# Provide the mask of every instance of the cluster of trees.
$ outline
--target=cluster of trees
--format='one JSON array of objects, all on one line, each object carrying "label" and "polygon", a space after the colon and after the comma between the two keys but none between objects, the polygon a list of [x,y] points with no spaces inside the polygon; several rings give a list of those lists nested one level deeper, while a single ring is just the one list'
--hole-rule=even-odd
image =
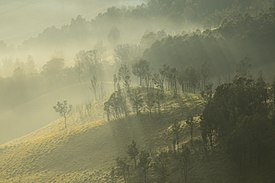
[{"label": "cluster of trees", "polygon": [[[126,117],[130,111],[130,106],[132,106],[134,112],[138,115],[143,111],[147,111],[151,115],[153,110],[159,114],[161,113],[161,104],[164,98],[166,92],[171,93],[175,98],[180,92],[192,92],[196,93],[197,90],[203,91],[212,86],[210,83],[210,67],[207,62],[203,63],[198,70],[192,67],[188,67],[184,70],[178,70],[177,68],[164,65],[155,73],[152,69],[149,62],[145,60],[140,60],[132,64],[132,70],[127,64],[122,64],[118,71],[118,74],[113,75],[114,88],[115,92],[105,104],[105,111],[109,120],[110,120],[112,115],[114,120],[122,117]],[[138,79],[138,88],[134,88],[135,84],[132,84],[132,80],[135,80]],[[133,79],[132,75],[137,76]]]},{"label": "cluster of trees", "polygon": [[39,69],[35,64],[33,59],[30,55],[26,62],[17,61],[14,63],[10,60],[4,61],[3,66],[5,69],[4,77],[0,78],[0,98],[3,107],[12,107],[48,92],[60,88],[70,85],[82,82],[88,82],[90,86],[90,90],[94,99],[102,98],[104,94],[103,87],[104,74],[103,69],[104,65],[102,59],[102,52],[99,50],[89,50],[87,51],[83,50],[76,54],[75,63],[72,67],[66,67],[64,58],[54,57],[47,62]]},{"label": "cluster of trees", "polygon": [[[80,16],[72,19],[70,25],[65,25],[60,28],[50,27],[44,30],[38,37],[32,38],[24,42],[23,47],[48,46],[54,45],[63,46],[81,45],[82,44],[89,45],[89,41],[94,41],[94,38],[99,38],[102,40],[108,40],[109,43],[114,46],[119,43],[122,38],[126,40],[131,36],[139,36],[141,31],[146,31],[144,24],[149,25],[146,27],[158,27],[161,29],[171,29],[171,27],[179,29],[179,30],[187,25],[205,25],[205,27],[218,27],[225,17],[228,18],[235,18],[245,14],[257,15],[267,10],[271,7],[274,7],[274,0],[264,0],[260,1],[256,0],[247,0],[243,1],[229,0],[198,0],[194,1],[184,0],[151,0],[133,8],[120,8],[112,7],[107,9],[106,12],[101,13],[92,20],[87,20]],[[129,29],[131,28],[131,32],[125,30]],[[121,32],[124,32],[123,37]]]},{"label": "cluster of trees", "polygon": [[[121,177],[125,182],[157,182],[164,183],[168,181],[194,182],[199,181],[210,182],[214,180],[231,180],[235,182],[251,182],[256,181],[269,182],[273,180],[274,160],[274,155],[275,147],[273,142],[275,138],[275,81],[271,84],[266,83],[261,76],[256,80],[246,77],[240,76],[236,76],[232,83],[223,84],[218,87],[214,94],[211,87],[210,87],[202,93],[202,97],[206,99],[206,106],[197,124],[194,117],[201,115],[195,110],[189,111],[189,115],[185,120],[186,125],[190,131],[190,139],[187,143],[182,132],[186,129],[182,123],[177,121],[171,126],[171,149],[167,151],[141,151],[134,140],[127,148],[128,158],[117,158],[116,165],[111,172],[112,181],[115,182]],[[216,170],[216,172],[228,171],[230,175],[217,176],[216,179],[212,177],[205,178],[205,173],[203,169],[209,166],[223,166],[227,167],[226,169]],[[201,131],[201,136],[194,139],[194,129]],[[209,165],[216,161],[220,161],[221,157],[223,164]]]},{"label": "cluster of trees", "polygon": [[271,178],[270,169],[274,169],[274,153],[275,147],[273,142],[275,138],[274,113],[274,83],[271,85],[265,82],[261,76],[256,80],[245,77],[236,77],[232,83],[220,85],[213,96],[211,93],[207,100],[207,104],[201,118],[201,125],[202,138],[206,154],[213,151],[226,152],[238,168],[239,174],[239,181],[246,182],[253,173],[251,172],[258,172],[256,176],[260,176],[265,171],[267,177],[263,176],[259,179],[268,181]]},{"label": "cluster of trees", "polygon": [[154,67],[168,63],[178,68],[192,66],[198,67],[205,62],[211,65],[211,73],[213,77],[218,78],[226,82],[230,81],[229,77],[235,75],[235,64],[247,56],[253,64],[254,68],[260,66],[266,71],[268,76],[272,76],[273,72],[267,68],[273,63],[274,52],[270,49],[274,47],[274,14],[274,9],[269,10],[271,11],[255,16],[247,15],[239,16],[235,18],[224,20],[219,28],[210,30],[199,31],[199,30],[192,33],[166,37],[156,42],[148,49],[143,53],[143,59],[149,60]]},{"label": "cluster of trees", "polygon": [[171,165],[175,165],[174,168],[181,173],[180,180],[184,180],[188,183],[190,167],[191,159],[191,151],[188,145],[184,145],[175,152],[170,151],[156,152],[144,150],[139,149],[136,142],[132,140],[132,143],[128,145],[127,152],[128,158],[122,158],[120,157],[116,159],[116,166],[112,169],[110,174],[111,176],[112,182],[115,182],[121,178],[123,179],[125,183],[132,182],[140,182],[147,183],[152,181],[162,183],[166,183],[170,175],[176,173],[171,170]]}]

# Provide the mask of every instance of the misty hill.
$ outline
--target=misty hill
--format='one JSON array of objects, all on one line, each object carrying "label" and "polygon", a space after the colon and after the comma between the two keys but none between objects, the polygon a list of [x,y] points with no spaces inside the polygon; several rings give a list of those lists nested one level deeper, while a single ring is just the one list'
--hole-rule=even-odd
[{"label": "misty hill", "polygon": [[22,46],[23,49],[30,48],[42,48],[52,46],[57,49],[65,48],[65,45],[71,47],[85,47],[93,45],[99,42],[109,43],[108,36],[112,28],[117,28],[120,32],[120,38],[117,43],[131,42],[129,43],[137,42],[146,31],[156,31],[164,29],[169,32],[179,32],[205,27],[217,27],[226,18],[234,18],[244,14],[257,15],[268,10],[275,5],[273,0],[265,0],[261,1],[255,0],[247,0],[243,1],[231,0],[227,1],[215,0],[196,0],[192,1],[182,0],[150,0],[149,2],[135,7],[124,7],[122,8],[112,7],[101,13],[92,20],[87,20],[83,17],[79,16],[71,20],[70,24],[59,27],[61,28],[51,27],[46,29],[36,37],[26,40]]},{"label": "misty hill", "polygon": [[274,74],[272,68],[274,68],[274,51],[273,51],[275,40],[274,34],[275,30],[275,18],[274,9],[269,13],[265,13],[255,17],[247,15],[241,16],[237,18],[224,20],[222,24],[219,28],[202,31],[197,31],[189,34],[183,33],[182,35],[170,36],[154,43],[150,49],[145,50],[143,57],[151,62],[155,66],[166,64],[170,64],[183,69],[191,66],[200,67],[205,62],[210,64],[212,77],[227,77],[229,74],[233,76],[237,65],[241,60],[246,60],[251,64],[255,74],[261,70],[267,76],[271,76]]},{"label": "misty hill", "polygon": [[[0,181],[9,182],[61,182],[97,182],[97,183],[110,181],[110,169],[114,164],[116,157],[127,153],[125,149],[132,140],[137,140],[140,148],[153,149],[167,149],[171,148],[171,136],[169,129],[175,119],[182,115],[182,108],[187,110],[195,106],[199,107],[204,103],[199,96],[191,94],[185,94],[175,99],[169,97],[165,103],[161,117],[156,116],[150,117],[146,114],[138,117],[132,116],[126,119],[116,121],[106,122],[103,120],[75,123],[72,117],[69,128],[66,132],[63,127],[63,121],[59,120],[50,124],[43,128],[23,137],[0,146],[0,160],[1,168]],[[184,128],[182,142],[188,141],[189,131],[186,126]],[[199,131],[197,129],[194,134],[199,135]]]}]

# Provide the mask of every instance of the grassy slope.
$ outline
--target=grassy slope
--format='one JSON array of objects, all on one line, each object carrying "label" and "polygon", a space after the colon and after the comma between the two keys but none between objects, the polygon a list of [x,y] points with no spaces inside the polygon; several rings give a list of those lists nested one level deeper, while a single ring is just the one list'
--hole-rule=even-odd
[{"label": "grassy slope", "polygon": [[[108,182],[108,173],[114,162],[115,158],[124,154],[127,146],[134,138],[138,143],[140,148],[155,149],[171,148],[171,141],[169,133],[169,128],[174,120],[181,118],[185,111],[192,106],[201,106],[202,102],[198,96],[194,95],[186,95],[173,99],[171,98],[165,102],[162,117],[154,116],[149,118],[147,114],[138,117],[132,116],[124,120],[109,122],[105,122],[104,120],[92,121],[80,124],[72,124],[67,131],[62,129],[63,125],[62,121],[57,121],[42,129],[22,138],[0,146],[0,182],[90,182]],[[184,130],[184,141],[188,139],[188,130]]]}]

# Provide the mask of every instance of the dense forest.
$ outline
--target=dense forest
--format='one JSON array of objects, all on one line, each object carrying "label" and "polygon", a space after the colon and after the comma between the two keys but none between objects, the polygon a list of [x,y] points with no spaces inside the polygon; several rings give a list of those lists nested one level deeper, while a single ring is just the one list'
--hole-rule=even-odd
[{"label": "dense forest", "polygon": [[147,0],[135,6],[111,7],[91,19],[80,15],[72,19],[68,25],[52,26],[16,46],[0,41],[0,144],[0,182],[35,182],[150,183],[275,183],[275,77],[274,73],[275,65],[275,0]]}]

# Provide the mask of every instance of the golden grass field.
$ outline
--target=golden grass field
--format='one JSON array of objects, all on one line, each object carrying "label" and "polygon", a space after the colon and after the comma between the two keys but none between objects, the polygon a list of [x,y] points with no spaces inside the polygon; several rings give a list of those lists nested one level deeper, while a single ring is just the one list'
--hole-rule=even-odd
[{"label": "golden grass field", "polygon": [[[72,116],[67,130],[64,129],[62,118],[28,135],[12,141],[0,146],[0,182],[7,183],[29,183],[72,182],[78,183],[83,182],[107,183],[110,182],[109,173],[111,168],[114,164],[116,158],[121,155],[126,155],[126,146],[133,140],[137,141],[139,148],[154,149],[167,149],[171,148],[171,141],[169,133],[169,129],[172,123],[180,117],[193,106],[202,106],[202,99],[197,95],[186,94],[176,99],[166,100],[164,104],[161,117],[156,116],[150,117],[146,114],[139,117],[131,116],[127,119],[115,121],[107,122],[103,119],[99,120],[88,120],[84,122],[74,122],[75,117]],[[188,140],[188,130],[184,130],[182,142]],[[183,128],[187,128],[183,122]]]}]

